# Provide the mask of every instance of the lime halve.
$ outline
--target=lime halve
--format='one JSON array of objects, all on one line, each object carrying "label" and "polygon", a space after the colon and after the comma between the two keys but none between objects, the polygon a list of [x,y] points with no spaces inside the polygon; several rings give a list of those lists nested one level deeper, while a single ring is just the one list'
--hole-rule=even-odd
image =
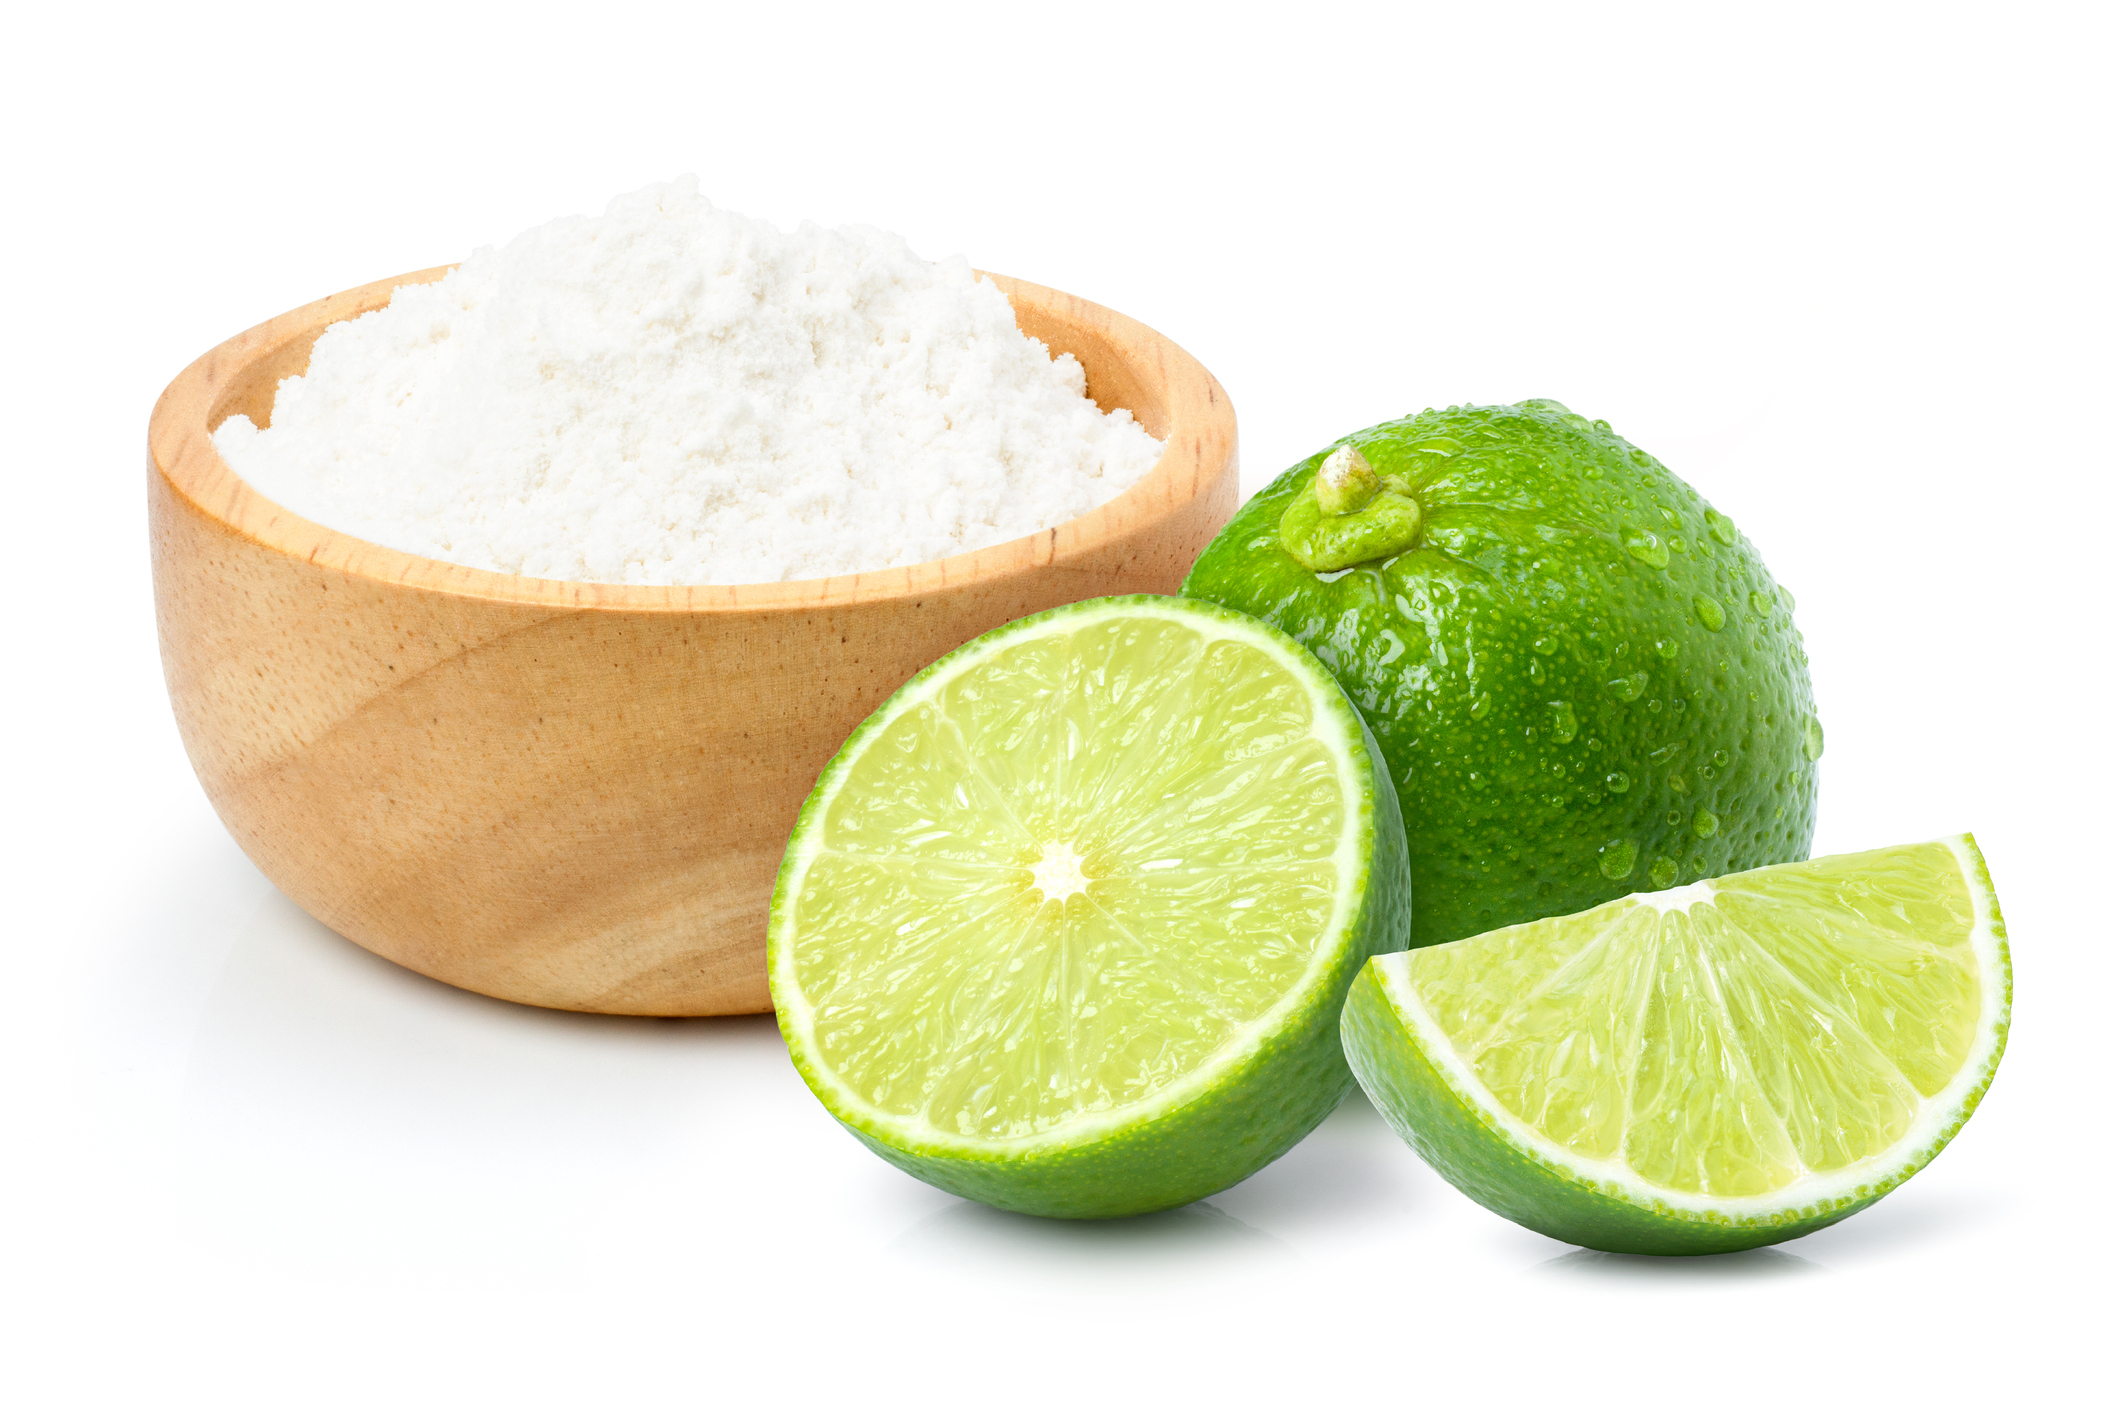
[{"label": "lime halve", "polygon": [[1027,617],[966,644],[914,677],[857,730],[821,776],[794,829],[774,893],[768,968],[779,1022],[797,1069],[829,1111],[873,1151],[930,1184],[996,1206],[1055,1217],[1116,1216],[1173,1207],[1224,1189],[1284,1152],[1328,1114],[1352,1085],[1337,1027],[1349,980],[1370,955],[1407,945],[1408,889],[1403,827],[1380,753],[1340,688],[1311,655],[1278,631],[1230,610],[1180,599],[1138,596],[1087,601]]}]

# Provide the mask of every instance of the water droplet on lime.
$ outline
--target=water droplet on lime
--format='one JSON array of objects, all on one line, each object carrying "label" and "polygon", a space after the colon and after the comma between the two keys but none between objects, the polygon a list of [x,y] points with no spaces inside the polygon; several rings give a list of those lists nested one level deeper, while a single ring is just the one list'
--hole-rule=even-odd
[{"label": "water droplet on lime", "polygon": [[1670,551],[1654,532],[1630,529],[1624,533],[1623,543],[1629,554],[1638,560],[1660,570],[1669,564]]},{"label": "water droplet on lime", "polygon": [[1550,702],[1548,706],[1550,715],[1550,736],[1556,743],[1565,744],[1574,740],[1578,730],[1578,721],[1571,705],[1566,702]]},{"label": "water droplet on lime", "polygon": [[1607,685],[1613,696],[1622,702],[1632,702],[1641,696],[1647,685],[1648,677],[1646,672],[1639,671],[1611,681]]},{"label": "water droplet on lime", "polygon": [[1720,819],[1705,807],[1697,808],[1692,823],[1693,832],[1698,836],[1705,839],[1716,834],[1720,826]]},{"label": "water droplet on lime", "polygon": [[1793,592],[1785,586],[1777,586],[1777,592],[1786,610],[1794,610],[1796,601]]},{"label": "water droplet on lime", "polygon": [[1557,650],[1559,646],[1559,639],[1552,635],[1543,635],[1534,641],[1533,645],[1534,651],[1544,656],[1552,656]]},{"label": "water droplet on lime", "polygon": [[1470,706],[1469,715],[1472,719],[1477,720],[1485,717],[1490,709],[1491,701],[1491,694],[1482,691]]},{"label": "water droplet on lime", "polygon": [[1801,743],[1801,752],[1807,761],[1817,761],[1823,755],[1824,745],[1823,730],[1816,717],[1808,714],[1804,720]]},{"label": "water droplet on lime", "polygon": [[1679,644],[1676,639],[1666,638],[1659,638],[1653,644],[1654,650],[1659,656],[1667,660],[1675,659],[1679,650]]},{"label": "water droplet on lime", "polygon": [[1678,869],[1676,862],[1666,857],[1656,856],[1650,862],[1648,868],[1649,877],[1656,888],[1663,889],[1671,887],[1676,880]]},{"label": "water droplet on lime", "polygon": [[1539,658],[1535,657],[1529,662],[1528,675],[1535,684],[1544,682],[1546,674],[1545,666]]},{"label": "water droplet on lime", "polygon": [[1626,773],[1617,771],[1606,774],[1605,783],[1608,790],[1615,794],[1623,794],[1631,788],[1632,780]]},{"label": "water droplet on lime", "polygon": [[1772,600],[1765,594],[1757,590],[1751,592],[1748,597],[1748,602],[1755,615],[1765,617],[1770,613],[1773,606]]},{"label": "water droplet on lime", "polygon": [[1722,630],[1725,620],[1725,614],[1721,605],[1714,600],[1705,596],[1695,595],[1692,604],[1695,616],[1702,626],[1713,632]]},{"label": "water droplet on lime", "polygon": [[1734,523],[1728,518],[1713,510],[1705,512],[1705,519],[1712,537],[1719,543],[1727,547],[1735,546],[1738,536]]},{"label": "water droplet on lime", "polygon": [[1603,846],[1599,852],[1598,866],[1601,874],[1612,880],[1625,880],[1633,871],[1636,863],[1637,847],[1633,840],[1615,839]]},{"label": "water droplet on lime", "polygon": [[1712,753],[1711,760],[1718,768],[1729,764],[1729,755],[1725,750],[1717,749]]}]

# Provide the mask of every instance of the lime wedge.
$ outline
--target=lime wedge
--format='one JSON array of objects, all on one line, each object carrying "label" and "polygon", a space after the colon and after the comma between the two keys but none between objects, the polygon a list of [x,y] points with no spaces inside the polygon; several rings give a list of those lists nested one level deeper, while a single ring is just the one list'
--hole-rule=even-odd
[{"label": "lime wedge", "polygon": [[935,1186],[1000,1207],[1053,1216],[1116,1216],[1176,1206],[1225,1188],[1285,1151],[1327,1115],[1352,1085],[1337,1027],[1349,980],[1372,953],[1406,946],[1409,899],[1403,827],[1380,754],[1340,688],[1311,655],[1279,632],[1236,612],[1178,599],[1141,596],[1086,601],[1022,619],[966,644],[914,677],[857,730],[821,776],[795,827],[774,892],[768,967],[778,1018],[797,1069],[834,1116],[875,1152]]},{"label": "lime wedge", "polygon": [[1405,1139],[1454,1185],[1492,1210],[1560,1240],[1616,1252],[1671,1254],[1729,1251],[1779,1242],[1821,1228],[1873,1203],[1933,1159],[1974,1109],[1996,1069],[2008,1031],[2011,979],[2003,920],[1972,836],[1762,868],[1373,961],[1353,985],[1342,1028],[1349,1057],[1365,1089]]}]

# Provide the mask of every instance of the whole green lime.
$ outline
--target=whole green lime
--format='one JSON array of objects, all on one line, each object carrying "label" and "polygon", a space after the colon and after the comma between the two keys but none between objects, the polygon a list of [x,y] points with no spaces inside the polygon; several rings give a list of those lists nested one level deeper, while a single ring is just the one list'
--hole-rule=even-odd
[{"label": "whole green lime", "polygon": [[1414,946],[1439,943],[1538,918],[1580,911],[1612,898],[1809,856],[1822,737],[1790,593],[1776,585],[1750,543],[1686,483],[1609,429],[1548,400],[1428,411],[1361,431],[1289,470],[1247,504],[1198,559],[1181,592],[1261,617],[1313,650],[1346,689],[1380,744],[1401,801],[1412,865]]}]

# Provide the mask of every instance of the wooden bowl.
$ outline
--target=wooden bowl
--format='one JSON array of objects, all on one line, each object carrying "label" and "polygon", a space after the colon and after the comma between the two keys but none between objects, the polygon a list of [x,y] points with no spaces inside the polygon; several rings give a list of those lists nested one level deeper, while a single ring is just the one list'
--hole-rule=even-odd
[{"label": "wooden bowl", "polygon": [[225,825],[259,868],[306,911],[358,944],[421,973],[487,995],[550,1007],[631,1014],[706,1015],[769,1010],[764,967],[767,905],[786,836],[815,777],[853,727],[918,668],[979,633],[1035,610],[1109,593],[1175,592],[1192,560],[1237,507],[1235,420],[1226,394],[1200,363],[1144,325],[1061,292],[996,276],[1024,331],[1080,359],[1097,403],[1127,408],[1168,447],[1139,484],[1084,517],[992,548],[903,568],[816,580],[733,586],[642,587],[543,580],[456,566],[363,542],[291,514],[242,482],[216,453],[208,433],[237,411],[266,426],[279,380],[302,371],[324,327],[385,305],[394,287],[440,279],[446,266],[356,288],[282,315],[211,350],[178,376],[158,401],[150,422],[149,496],[161,652],[176,718],[194,769]]}]

